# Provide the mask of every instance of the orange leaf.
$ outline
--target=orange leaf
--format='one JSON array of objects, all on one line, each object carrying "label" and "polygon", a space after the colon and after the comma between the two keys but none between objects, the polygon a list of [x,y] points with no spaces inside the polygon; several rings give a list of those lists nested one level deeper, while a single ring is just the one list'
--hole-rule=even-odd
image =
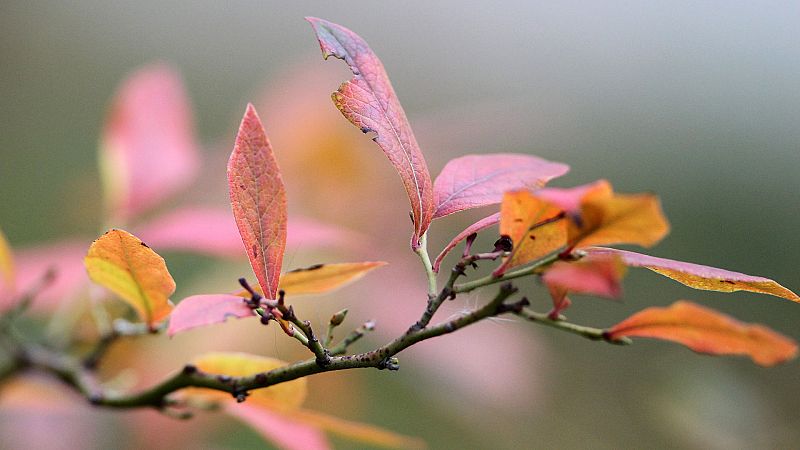
[{"label": "orange leaf", "polygon": [[800,303],[800,296],[776,282],[770,279],[697,264],[655,257],[634,252],[599,247],[585,249],[589,255],[616,255],[620,257],[625,265],[632,267],[644,267],[695,289],[725,292],[746,291],[776,296]]},{"label": "orange leaf", "polygon": [[[288,363],[277,359],[244,353],[234,352],[211,352],[199,356],[192,362],[200,371],[211,374],[235,377],[250,376],[282,367]],[[307,381],[304,377],[294,380],[278,384],[265,388],[251,390],[247,398],[248,402],[264,405],[277,410],[287,411],[296,409],[302,404],[307,395]],[[224,392],[201,388],[188,388],[183,391],[191,400],[203,402],[214,402],[232,400],[231,395]]]},{"label": "orange leaf", "polygon": [[353,79],[342,84],[332,96],[335,105],[349,121],[366,133],[375,132],[374,140],[386,155],[400,176],[411,204],[415,228],[412,238],[412,247],[416,249],[419,245],[419,240],[430,224],[435,208],[432,183],[426,163],[407,118],[381,62],[362,38],[347,28],[318,18],[306,17],[315,32],[325,59],[331,56],[345,61],[353,73]]},{"label": "orange leaf", "polygon": [[512,252],[494,272],[496,276],[502,275],[507,269],[522,265],[536,260],[558,249],[567,244],[567,226],[566,221],[560,219],[562,212],[559,208],[535,196],[528,191],[523,190],[506,193],[501,204],[500,223],[500,234],[509,237],[513,243]]},{"label": "orange leaf", "polygon": [[236,142],[228,163],[228,177],[232,210],[250,262],[260,286],[267,297],[273,299],[277,297],[278,284],[287,235],[287,214],[285,189],[276,159],[257,113],[252,105],[248,105],[236,138]]},{"label": "orange leaf", "polygon": [[4,296],[4,294],[13,294],[15,290],[15,286],[16,274],[12,250],[5,236],[1,230],[0,233],[0,297]]},{"label": "orange leaf", "polygon": [[362,277],[371,270],[386,265],[386,262],[359,262],[352,263],[321,264],[291,271],[282,275],[279,284],[279,288],[292,295],[325,293],[339,288]]},{"label": "orange leaf", "polygon": [[669,231],[669,225],[662,212],[658,198],[651,194],[616,194],[607,180],[600,180],[591,184],[569,189],[550,188],[542,190],[538,195],[560,206],[573,218],[569,227],[569,241],[572,246],[578,248],[592,245],[633,244],[649,247],[661,240]]},{"label": "orange leaf", "polygon": [[175,283],[170,274],[163,259],[143,242],[124,230],[112,229],[93,242],[84,261],[89,276],[94,282],[103,286],[116,294],[133,307],[142,319],[151,327],[168,316],[173,307],[168,297],[175,291]]},{"label": "orange leaf", "polygon": [[798,349],[794,341],[761,325],[755,324],[744,324],[728,316],[707,308],[685,301],[679,301],[667,308],[651,307],[637,313],[608,330],[608,334],[611,339],[636,336],[654,338],[676,342],[684,345],[696,352],[715,355],[732,354],[747,355],[760,366],[772,366],[786,361],[796,356]]}]

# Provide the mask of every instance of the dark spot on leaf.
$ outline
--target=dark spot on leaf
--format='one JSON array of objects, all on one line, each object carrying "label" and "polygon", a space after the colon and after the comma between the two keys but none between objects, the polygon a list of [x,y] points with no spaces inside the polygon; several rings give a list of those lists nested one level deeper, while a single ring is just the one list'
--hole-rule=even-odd
[{"label": "dark spot on leaf", "polygon": [[140,240],[140,245],[146,247],[146,248],[150,248],[145,242],[141,241]]},{"label": "dark spot on leaf", "polygon": [[241,190],[245,190],[246,189],[245,186],[246,185],[240,184],[239,187]]},{"label": "dark spot on leaf", "polygon": [[361,132],[365,134],[374,131],[371,128],[367,127],[362,127],[360,128]]},{"label": "dark spot on leaf", "polygon": [[311,271],[320,269],[326,265],[324,264],[317,264],[304,268],[295,269],[289,272],[296,272]]},{"label": "dark spot on leaf", "polygon": [[521,222],[524,220],[521,218],[516,218],[512,221],[515,222]]},{"label": "dark spot on leaf", "polygon": [[737,284],[733,281],[727,280],[720,280],[720,282],[729,284],[733,285]]},{"label": "dark spot on leaf", "polygon": [[251,248],[254,258],[258,258],[259,255],[258,248],[254,243]]},{"label": "dark spot on leaf", "polygon": [[531,234],[529,237],[529,239],[534,240],[536,239],[535,235]]}]

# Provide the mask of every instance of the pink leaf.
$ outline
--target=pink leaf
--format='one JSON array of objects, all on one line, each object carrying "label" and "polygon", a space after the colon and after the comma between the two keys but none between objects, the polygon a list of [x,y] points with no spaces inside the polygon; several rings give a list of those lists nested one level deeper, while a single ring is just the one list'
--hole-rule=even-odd
[{"label": "pink leaf", "polygon": [[777,296],[800,303],[800,296],[770,279],[707,266],[655,257],[633,252],[601,247],[591,247],[586,249],[588,255],[618,255],[627,266],[636,267],[644,267],[693,288],[697,289],[724,292],[732,292],[741,290]]},{"label": "pink leaf", "polygon": [[238,318],[255,317],[254,313],[245,303],[242,297],[230,294],[212,294],[210,295],[196,295],[185,298],[177,305],[171,313],[167,332],[170,337],[176,334],[193,328],[225,322],[229,317]]},{"label": "pink leaf", "polygon": [[550,187],[541,189],[535,195],[545,200],[558,206],[569,214],[574,215],[580,213],[581,203],[585,196],[589,193],[595,191],[611,192],[611,186],[609,182],[603,179],[594,182],[570,188],[554,188]]},{"label": "pink leaf", "polygon": [[337,107],[347,119],[365,133],[375,132],[374,140],[384,152],[400,175],[411,204],[415,228],[412,240],[412,248],[418,248],[419,239],[426,231],[432,219],[434,207],[432,184],[426,163],[407,119],[381,62],[362,38],[347,28],[318,18],[306,17],[317,35],[324,58],[333,56],[346,62],[355,76],[351,80],[342,84],[332,97]]},{"label": "pink leaf", "polygon": [[108,205],[114,219],[124,221],[159,203],[185,186],[194,178],[200,163],[195,140],[191,108],[180,77],[174,70],[167,66],[158,64],[146,67],[132,74],[123,84],[114,100],[102,134],[100,159]]},{"label": "pink leaf", "polygon": [[[54,274],[53,282],[48,284],[36,293],[31,306],[33,310],[44,311],[51,311],[54,306],[73,299],[80,289],[88,286],[89,280],[83,262],[90,241],[84,240],[64,241],[38,247],[15,251],[15,261],[17,277],[17,293],[24,293],[29,291],[40,282],[48,270],[52,270]],[[10,305],[0,305],[1,310]]]},{"label": "pink leaf", "polygon": [[442,262],[445,256],[460,242],[472,234],[477,233],[499,222],[500,217],[500,213],[498,212],[482,219],[468,227],[451,240],[436,258],[433,264],[433,268],[434,272],[438,273]]},{"label": "pink leaf", "polygon": [[522,189],[535,190],[541,188],[550,180],[566,173],[570,169],[567,165],[548,161],[534,156],[519,154],[500,153],[485,155],[468,155],[449,161],[434,182],[434,195],[436,207],[433,218],[438,218],[460,211],[500,203],[505,192]]},{"label": "pink leaf", "polygon": [[551,288],[551,292],[555,289],[574,293],[592,295],[610,298],[619,298],[622,293],[621,280],[625,269],[619,257],[590,256],[578,261],[570,262],[558,261],[552,267],[545,272],[542,278],[546,285]]},{"label": "pink leaf", "polygon": [[287,225],[285,189],[277,162],[257,113],[249,103],[238,133],[235,145],[228,164],[228,175],[231,203],[234,217],[252,267],[264,294],[271,299],[276,299],[281,266],[286,243]]},{"label": "pink leaf", "polygon": [[[220,257],[235,258],[242,256],[242,240],[238,232],[235,220],[229,210],[206,207],[189,207],[174,211],[158,217],[138,229],[136,235],[141,237],[150,246],[159,250],[172,250],[196,252]],[[298,246],[308,249],[336,245],[355,245],[360,239],[354,232],[306,218],[293,217],[288,221],[292,224],[287,230],[287,246]]]},{"label": "pink leaf", "polygon": [[259,405],[241,404],[230,402],[224,405],[226,413],[241,420],[249,425],[268,441],[285,450],[326,450],[331,448],[324,433],[316,427],[292,419],[279,413],[271,411]]}]

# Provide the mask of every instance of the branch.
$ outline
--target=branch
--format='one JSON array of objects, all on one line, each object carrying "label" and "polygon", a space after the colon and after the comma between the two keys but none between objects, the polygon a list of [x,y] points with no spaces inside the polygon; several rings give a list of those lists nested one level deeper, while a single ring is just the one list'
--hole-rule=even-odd
[{"label": "branch", "polygon": [[611,339],[606,330],[597,328],[583,326],[567,322],[562,319],[553,320],[548,314],[538,313],[527,309],[523,309],[519,311],[515,311],[515,314],[529,321],[541,324],[571,333],[576,334],[589,339],[597,341],[601,340],[616,345],[628,345],[632,343],[630,339],[626,337],[615,339]]}]

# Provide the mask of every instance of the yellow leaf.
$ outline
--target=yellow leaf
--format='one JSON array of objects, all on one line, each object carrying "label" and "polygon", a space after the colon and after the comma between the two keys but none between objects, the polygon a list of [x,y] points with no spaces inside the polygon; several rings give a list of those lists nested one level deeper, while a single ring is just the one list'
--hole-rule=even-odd
[{"label": "yellow leaf", "polygon": [[339,288],[362,277],[368,272],[387,263],[379,261],[373,262],[341,263],[316,265],[291,271],[283,274],[280,279],[279,288],[291,295],[325,293]]},{"label": "yellow leaf", "polygon": [[510,255],[494,273],[499,276],[508,269],[534,261],[558,249],[567,244],[567,225],[565,220],[561,220],[563,214],[560,208],[535,196],[527,190],[505,193],[501,206],[500,231],[501,236],[508,236],[512,241],[513,247]]},{"label": "yellow leaf", "polygon": [[112,229],[93,242],[84,261],[89,276],[94,282],[103,286],[116,294],[133,307],[142,319],[151,327],[168,316],[173,307],[168,297],[175,291],[175,283],[169,272],[163,259],[138,238],[123,230]]},{"label": "yellow leaf", "polygon": [[417,438],[406,436],[368,424],[350,421],[318,412],[303,409],[292,412],[289,417],[343,437],[373,445],[395,448],[426,448],[425,442]]},{"label": "yellow leaf", "polygon": [[12,251],[5,236],[1,230],[0,233],[0,283],[0,293],[6,292],[11,294],[15,289],[15,281],[16,277]]},{"label": "yellow leaf", "polygon": [[[213,352],[204,354],[196,358],[193,363],[201,372],[234,377],[250,376],[285,366],[287,363],[277,359],[244,353],[234,352]],[[266,406],[272,409],[287,411],[295,409],[301,405],[307,396],[307,382],[305,377],[259,389],[251,390],[246,402],[251,402]],[[231,395],[224,392],[200,388],[189,388],[184,390],[184,393],[194,400],[209,402],[225,400],[232,400]]]},{"label": "yellow leaf", "polygon": [[572,245],[577,248],[594,245],[635,244],[645,247],[651,247],[663,238],[669,231],[669,225],[663,214],[658,197],[652,194],[617,194],[612,191],[610,185],[604,183],[586,193],[581,202],[580,219],[570,225],[569,240]]}]

